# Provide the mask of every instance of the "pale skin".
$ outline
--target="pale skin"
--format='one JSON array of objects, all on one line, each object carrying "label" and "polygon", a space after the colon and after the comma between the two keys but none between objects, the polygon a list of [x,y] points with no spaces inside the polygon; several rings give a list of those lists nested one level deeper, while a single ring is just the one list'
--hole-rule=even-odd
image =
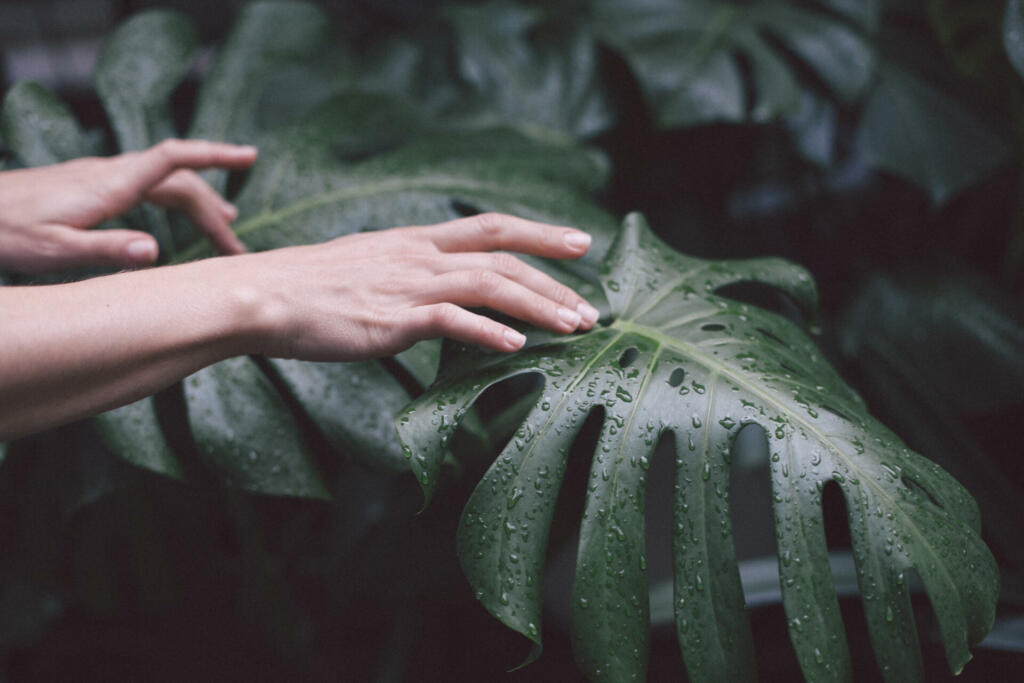
[{"label": "pale skin", "polygon": [[201,168],[244,168],[255,162],[256,149],[225,144],[171,140],[142,152],[0,173],[0,268],[22,272],[41,272],[91,264],[130,268],[152,264],[157,259],[157,243],[145,232],[87,229],[144,201],[181,209],[225,256],[179,265],[128,271],[69,284],[0,288],[0,442],[123,405],[151,394],[208,365],[233,356],[251,354],[319,361],[351,361],[391,355],[423,339],[443,336],[504,352],[518,351],[526,340],[518,331],[466,308],[490,308],[546,330],[565,333],[592,328],[599,313],[576,293],[507,251],[563,259],[585,255],[591,239],[585,232],[491,213],[432,226],[406,227],[341,237],[325,243],[249,254],[229,227],[237,212],[194,173]]}]

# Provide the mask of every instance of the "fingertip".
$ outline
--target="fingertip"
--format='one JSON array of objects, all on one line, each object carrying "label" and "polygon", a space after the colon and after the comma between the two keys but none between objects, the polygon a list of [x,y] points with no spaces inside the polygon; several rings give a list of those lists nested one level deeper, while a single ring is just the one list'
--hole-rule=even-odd
[{"label": "fingertip", "polygon": [[232,154],[242,163],[250,164],[254,162],[258,156],[258,147],[251,145],[232,145]]},{"label": "fingertip", "polygon": [[599,310],[585,302],[583,302],[577,305],[576,310],[581,319],[581,326],[587,329],[592,328],[596,323],[599,317]]},{"label": "fingertip", "polygon": [[506,328],[503,334],[504,346],[507,351],[517,351],[522,348],[526,341],[526,336],[510,328]]},{"label": "fingertip", "polygon": [[582,231],[571,229],[565,232],[563,238],[566,246],[573,252],[582,255],[586,253],[590,246],[592,239],[591,235]]},{"label": "fingertip", "polygon": [[158,255],[158,247],[154,239],[137,239],[128,243],[124,249],[124,253],[128,262],[132,265],[148,265],[154,262]]},{"label": "fingertip", "polygon": [[247,247],[241,240],[235,237],[231,241],[231,250],[229,253],[235,255],[248,253],[249,251]]},{"label": "fingertip", "polygon": [[220,199],[220,211],[224,218],[229,222],[233,222],[238,216],[238,208],[233,204],[226,200]]}]

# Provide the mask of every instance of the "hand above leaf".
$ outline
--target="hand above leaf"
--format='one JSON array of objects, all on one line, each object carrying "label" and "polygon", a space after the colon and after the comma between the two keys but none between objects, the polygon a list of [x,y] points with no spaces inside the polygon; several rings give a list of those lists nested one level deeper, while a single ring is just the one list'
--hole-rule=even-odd
[{"label": "hand above leaf", "polygon": [[109,158],[84,158],[43,167],[15,170],[0,174],[0,204],[5,208],[0,220],[0,267],[20,272],[45,272],[86,265],[125,267],[148,265],[157,259],[158,247],[152,235],[130,230],[85,230],[126,211],[143,200],[184,211],[222,254],[244,253],[245,247],[231,231],[230,224],[238,212],[192,170],[212,167],[236,169],[249,167],[257,157],[255,148],[195,140],[167,140],[142,152],[127,153]]},{"label": "hand above leaf", "polygon": [[269,344],[261,350],[269,355],[310,360],[358,360],[396,353],[423,339],[442,336],[500,351],[516,351],[524,344],[525,337],[513,329],[462,307],[487,307],[551,331],[565,333],[593,327],[599,313],[571,289],[508,253],[486,253],[501,249],[551,258],[579,258],[589,249],[589,234],[498,214],[483,214],[428,227],[402,228],[343,236],[325,244],[279,249],[248,257],[261,275],[262,296],[269,326],[258,333]]}]

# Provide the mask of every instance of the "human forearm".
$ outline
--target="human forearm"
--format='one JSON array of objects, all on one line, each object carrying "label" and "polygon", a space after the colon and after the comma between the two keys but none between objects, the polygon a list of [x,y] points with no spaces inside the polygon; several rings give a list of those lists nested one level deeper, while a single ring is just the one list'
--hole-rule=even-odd
[{"label": "human forearm", "polygon": [[209,364],[248,351],[260,319],[257,298],[231,259],[213,259],[186,265],[118,274],[65,285],[0,289],[0,442],[127,403],[159,390]]},{"label": "human forearm", "polygon": [[319,361],[349,361],[392,355],[422,339],[444,336],[498,351],[516,351],[526,338],[509,326],[465,308],[488,308],[552,331],[566,333],[594,326],[599,313],[572,290],[511,255],[490,253],[498,248],[553,258],[577,258],[587,251],[590,237],[576,230],[489,214],[433,226],[405,228],[345,236],[324,244],[212,259],[184,265],[115,275],[72,284],[43,287],[0,288],[0,442],[121,405],[154,392],[203,367],[234,355],[252,353]]}]

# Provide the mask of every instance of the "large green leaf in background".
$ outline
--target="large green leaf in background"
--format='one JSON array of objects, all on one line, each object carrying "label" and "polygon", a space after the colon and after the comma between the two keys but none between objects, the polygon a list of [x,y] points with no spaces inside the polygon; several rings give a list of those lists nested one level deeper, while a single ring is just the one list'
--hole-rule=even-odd
[{"label": "large green leaf in background", "polygon": [[84,132],[65,104],[44,87],[31,81],[23,81],[12,86],[5,95],[0,113],[0,134],[24,164],[31,166],[48,165],[94,153]]},{"label": "large green leaf in background", "polygon": [[[481,211],[501,211],[556,223],[580,225],[594,233],[593,256],[559,269],[561,277],[587,292],[586,277],[596,281],[596,266],[615,229],[610,217],[592,204],[588,196],[606,181],[608,168],[602,157],[567,142],[549,143],[507,130],[483,130],[465,134],[440,128],[391,98],[351,92],[333,97],[298,122],[261,136],[261,155],[238,196],[237,234],[254,250],[317,242],[362,230],[438,222]],[[400,381],[379,362],[328,364],[237,358],[200,370],[183,383],[189,428],[205,465],[220,479],[248,490],[271,494],[320,497],[326,494],[316,457],[302,426],[308,419],[334,449],[383,467],[407,469],[390,422],[410,397]],[[307,5],[268,3],[247,6],[202,90],[193,129],[218,138],[230,127],[233,140],[255,125],[249,109],[287,61],[305,53],[327,31],[324,16]],[[160,12],[139,14],[116,31],[104,51],[95,77],[122,141],[151,141],[152,113],[162,113],[189,53],[191,32],[180,16]],[[81,134],[73,118],[56,99],[37,86],[15,87],[5,102],[4,136],[24,162],[46,163],[68,157],[65,151],[79,148]],[[180,478],[186,469],[164,435],[152,397],[97,417],[100,430],[114,451],[131,463]],[[415,381],[425,385],[433,378],[437,347],[425,343],[395,359]],[[130,68],[135,50],[158,44],[175,64],[156,65],[142,74]],[[285,43],[268,39],[277,24],[288,25]],[[177,260],[210,253],[203,241]],[[116,98],[121,81],[137,98]]]},{"label": "large green leaf in background", "polygon": [[587,416],[597,408],[604,416],[590,471],[572,599],[574,646],[580,666],[595,681],[643,680],[646,669],[649,617],[643,539],[646,474],[657,441],[670,433],[675,443],[674,561],[676,629],[690,678],[697,681],[754,680],[755,663],[731,534],[728,497],[731,443],[743,425],[758,424],[768,436],[781,587],[790,636],[807,680],[850,680],[850,662],[828,562],[821,507],[823,486],[835,481],[846,500],[863,604],[876,657],[887,682],[920,680],[923,674],[907,584],[908,572],[917,571],[931,599],[951,668],[958,672],[970,657],[968,649],[991,629],[998,586],[997,566],[980,538],[977,506],[964,489],[937,465],[910,451],[866,410],[799,328],[773,313],[718,296],[717,289],[737,282],[756,282],[782,289],[808,312],[816,303],[815,287],[805,271],[778,259],[708,262],[672,252],[634,215],[628,218],[606,262],[602,282],[612,307],[613,319],[586,334],[542,340],[513,356],[464,351],[443,367],[439,382],[399,418],[400,438],[429,498],[450,436],[479,394],[499,380],[525,373],[539,373],[547,383],[535,406],[474,491],[464,511],[458,536],[460,560],[473,588],[489,612],[540,646],[541,578],[549,528],[570,445]]},{"label": "large green leaf in background", "polygon": [[[268,80],[288,67],[304,59],[308,59],[327,46],[331,33],[329,20],[323,12],[311,4],[284,2],[255,2],[244,7],[202,85],[194,117],[187,137],[251,144],[257,132],[257,104]],[[227,174],[216,171],[205,174],[215,189],[223,190]]]},{"label": "large green leaf in background", "polygon": [[[110,121],[118,146],[122,151],[141,150],[161,140],[175,135],[170,112],[170,95],[185,77],[192,63],[197,41],[194,27],[183,15],[170,11],[155,10],[138,14],[119,26],[104,43],[94,74],[95,87]],[[148,229],[157,239],[164,254],[174,249],[167,213],[152,206],[144,205],[128,213],[127,218],[136,229]]]},{"label": "large green leaf in background", "polygon": [[904,438],[954,475],[977,498],[986,535],[1005,568],[1024,569],[1024,551],[1019,540],[1024,536],[1024,494],[980,443],[978,433],[968,428],[970,417],[1000,415],[1024,403],[1024,322],[1016,304],[976,274],[945,266],[925,276],[898,280],[880,276],[872,278],[849,306],[841,323],[843,353],[877,406]]},{"label": "large green leaf in background", "polygon": [[119,26],[104,44],[95,72],[95,87],[107,112],[120,148],[125,151],[143,149],[162,139],[173,136],[169,106],[169,97],[186,75],[194,57],[196,42],[195,28],[184,16],[175,12],[157,10],[136,15]]},{"label": "large green leaf in background", "polygon": [[[595,0],[593,7],[595,27],[600,36],[623,53],[635,73],[648,102],[662,127],[686,126],[719,121],[767,121],[796,110],[802,86],[788,52],[814,73],[841,102],[853,102],[865,91],[872,73],[874,58],[872,46],[855,25],[821,11],[821,6],[808,6],[782,1],[745,3],[722,0],[636,0],[626,3],[615,0]],[[741,58],[750,66],[752,100],[747,102]]]},{"label": "large green leaf in background", "polygon": [[913,70],[897,63],[886,63],[880,70],[879,77],[865,105],[857,135],[856,143],[870,165],[884,169],[918,185],[927,191],[934,204],[941,204],[1008,161],[1010,157],[1010,148],[1006,141],[968,106]]},{"label": "large green leaf in background", "polygon": [[445,15],[455,30],[457,69],[460,80],[469,86],[472,95],[452,115],[466,117],[466,108],[477,121],[516,126],[538,126],[567,133],[578,138],[586,138],[602,132],[614,123],[615,115],[597,68],[598,58],[594,38],[578,23],[558,26],[537,7],[528,7],[508,2],[450,6]]},{"label": "large green leaf in background", "polygon": [[1024,3],[1020,0],[1008,0],[1003,21],[1003,44],[1007,57],[1017,72],[1024,78]]}]

